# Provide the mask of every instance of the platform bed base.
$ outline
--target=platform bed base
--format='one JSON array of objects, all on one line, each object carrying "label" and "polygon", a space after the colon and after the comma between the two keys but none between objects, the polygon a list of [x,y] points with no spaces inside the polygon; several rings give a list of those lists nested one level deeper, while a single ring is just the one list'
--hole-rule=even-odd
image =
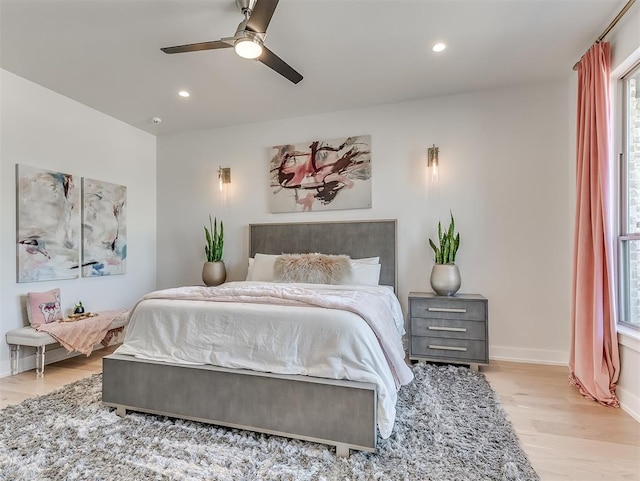
[{"label": "platform bed base", "polygon": [[124,416],[127,410],[156,414],[326,444],[335,446],[337,456],[349,456],[350,449],[375,452],[377,439],[376,420],[377,393],[375,384],[300,376],[280,375],[208,366],[183,365],[137,359],[132,356],[113,354],[103,359],[103,405],[115,407],[118,415]]}]

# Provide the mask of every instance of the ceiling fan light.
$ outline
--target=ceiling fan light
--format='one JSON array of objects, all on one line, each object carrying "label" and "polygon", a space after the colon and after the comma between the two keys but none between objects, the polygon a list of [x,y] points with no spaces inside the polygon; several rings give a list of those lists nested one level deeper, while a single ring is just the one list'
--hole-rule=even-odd
[{"label": "ceiling fan light", "polygon": [[243,58],[252,59],[258,58],[262,53],[263,48],[259,40],[255,38],[242,38],[235,42],[234,47],[236,53]]}]

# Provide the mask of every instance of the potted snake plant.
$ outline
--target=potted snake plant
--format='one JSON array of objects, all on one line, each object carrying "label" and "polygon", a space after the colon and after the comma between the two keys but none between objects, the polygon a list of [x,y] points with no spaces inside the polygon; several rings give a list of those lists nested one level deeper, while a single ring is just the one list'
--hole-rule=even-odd
[{"label": "potted snake plant", "polygon": [[458,267],[455,263],[455,259],[460,243],[460,233],[454,234],[455,230],[455,222],[452,213],[450,213],[450,223],[447,229],[443,231],[440,221],[438,224],[438,245],[430,238],[429,243],[435,254],[434,263],[430,278],[431,287],[437,295],[448,296],[453,296],[459,290],[461,283],[461,279]]},{"label": "potted snake plant", "polygon": [[210,286],[216,286],[225,282],[226,278],[226,269],[222,258],[224,242],[224,228],[222,220],[220,223],[220,228],[218,231],[217,218],[212,222],[210,214],[209,216],[210,224],[209,228],[204,227],[206,243],[205,247],[206,261],[203,266],[202,275],[202,279],[205,285]]}]

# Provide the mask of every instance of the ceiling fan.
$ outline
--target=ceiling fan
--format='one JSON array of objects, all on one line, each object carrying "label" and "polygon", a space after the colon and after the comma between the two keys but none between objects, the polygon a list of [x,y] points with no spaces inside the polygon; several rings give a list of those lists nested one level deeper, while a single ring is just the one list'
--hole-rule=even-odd
[{"label": "ceiling fan", "polygon": [[163,52],[170,54],[213,49],[218,49],[234,47],[237,54],[247,59],[256,59],[286,78],[295,84],[299,83],[303,79],[302,75],[281,59],[264,45],[264,40],[266,36],[266,30],[272,17],[279,0],[236,0],[236,5],[245,17],[243,21],[239,24],[233,37],[222,38],[218,40],[170,47],[160,48]]}]

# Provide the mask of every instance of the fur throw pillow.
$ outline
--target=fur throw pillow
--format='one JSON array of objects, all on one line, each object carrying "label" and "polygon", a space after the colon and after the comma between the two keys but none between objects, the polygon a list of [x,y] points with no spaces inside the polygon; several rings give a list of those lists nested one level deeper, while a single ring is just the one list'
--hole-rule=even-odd
[{"label": "fur throw pillow", "polygon": [[343,255],[327,255],[315,253],[309,254],[283,254],[276,259],[274,265],[274,279],[276,282],[299,283],[330,284],[341,284],[349,281],[352,275],[351,263],[349,256]]}]

